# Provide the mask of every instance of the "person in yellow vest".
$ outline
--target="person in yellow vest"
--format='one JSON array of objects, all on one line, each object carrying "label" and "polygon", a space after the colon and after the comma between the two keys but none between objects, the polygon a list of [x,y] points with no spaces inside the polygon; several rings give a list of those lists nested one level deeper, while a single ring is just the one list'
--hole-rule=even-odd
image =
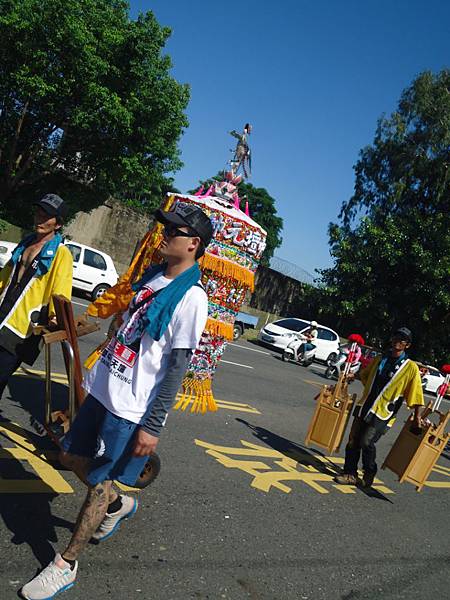
[{"label": "person in yellow vest", "polygon": [[72,257],[68,248],[63,245],[60,230],[67,211],[64,201],[56,194],[47,194],[40,201],[35,203],[34,232],[23,239],[13,251],[11,259],[0,272],[0,398],[11,376],[23,361],[32,366],[40,352],[40,337],[32,334],[32,325],[47,325],[54,317],[52,295],[59,294],[70,300],[72,288]]},{"label": "person in yellow vest", "polygon": [[[338,484],[354,485],[362,483],[362,487],[370,487],[373,483],[377,470],[376,457],[376,444],[392,425],[404,399],[409,409],[413,409],[415,425],[420,427],[420,409],[424,404],[420,373],[417,364],[407,357],[406,351],[412,344],[412,332],[406,327],[401,327],[392,333],[390,349],[386,355],[377,357],[363,370],[358,375],[364,385],[364,390],[356,411],[345,452],[345,461],[343,473],[334,478]],[[362,454],[363,477],[361,483],[358,476],[358,464]],[[355,377],[351,374],[349,380]]]}]

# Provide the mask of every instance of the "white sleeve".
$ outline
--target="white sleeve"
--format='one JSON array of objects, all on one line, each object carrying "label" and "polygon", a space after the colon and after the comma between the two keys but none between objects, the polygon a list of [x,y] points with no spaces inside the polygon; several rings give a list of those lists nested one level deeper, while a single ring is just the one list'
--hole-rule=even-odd
[{"label": "white sleeve", "polygon": [[204,290],[198,286],[194,286],[188,292],[181,302],[180,307],[176,314],[171,349],[195,349],[205,328],[208,314],[208,303],[207,296]]}]

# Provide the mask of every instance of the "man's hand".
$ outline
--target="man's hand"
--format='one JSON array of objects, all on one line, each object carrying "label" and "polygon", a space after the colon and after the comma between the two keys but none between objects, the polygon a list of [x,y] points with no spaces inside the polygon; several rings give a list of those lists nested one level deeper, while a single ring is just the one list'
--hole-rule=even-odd
[{"label": "man's hand", "polygon": [[421,428],[422,424],[422,420],[420,415],[419,414],[415,414],[413,420],[414,424],[417,428]]},{"label": "man's hand", "polygon": [[143,430],[144,429],[139,428],[136,435],[134,447],[133,452],[133,456],[148,456],[154,453],[158,444],[159,438],[150,434]]}]

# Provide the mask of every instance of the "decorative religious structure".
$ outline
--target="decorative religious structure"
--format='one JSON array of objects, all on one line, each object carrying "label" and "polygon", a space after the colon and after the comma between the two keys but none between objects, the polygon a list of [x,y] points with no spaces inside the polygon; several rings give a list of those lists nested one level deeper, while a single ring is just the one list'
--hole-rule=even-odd
[{"label": "decorative religious structure", "polygon": [[[217,409],[212,392],[212,380],[228,340],[233,339],[233,326],[235,318],[248,292],[254,290],[254,275],[266,245],[266,231],[250,217],[247,203],[243,212],[240,208],[240,202],[237,187],[243,177],[236,172],[241,166],[246,174],[244,165],[248,164],[249,152],[245,151],[245,141],[252,128],[247,124],[244,129],[245,136],[240,136],[230,171],[224,174],[223,181],[213,183],[204,194],[203,187],[193,195],[177,194],[168,194],[160,207],[164,210],[172,210],[180,203],[197,205],[209,216],[213,224],[213,238],[199,262],[202,273],[202,282],[207,293],[209,302],[208,321],[200,343],[193,356],[183,383],[183,392],[175,407],[185,409],[190,405],[193,412]],[[88,315],[106,318],[126,309],[132,295],[131,285],[141,277],[144,270],[150,265],[161,261],[158,251],[162,238],[162,225],[157,222],[144,238],[127,272],[121,276],[118,283],[89,306]]]}]

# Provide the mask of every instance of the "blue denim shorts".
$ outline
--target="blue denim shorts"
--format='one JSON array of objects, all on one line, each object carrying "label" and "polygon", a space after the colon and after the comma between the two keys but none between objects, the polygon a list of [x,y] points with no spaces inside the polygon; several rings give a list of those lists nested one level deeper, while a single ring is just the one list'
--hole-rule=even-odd
[{"label": "blue denim shorts", "polygon": [[139,425],[113,414],[91,395],[88,395],[80,408],[76,417],[69,431],[64,438],[62,444],[63,450],[71,454],[87,457],[93,459],[87,477],[88,482],[93,485],[109,480],[116,480],[126,485],[134,486],[149,457],[136,457],[132,455],[134,444],[134,435]]}]

